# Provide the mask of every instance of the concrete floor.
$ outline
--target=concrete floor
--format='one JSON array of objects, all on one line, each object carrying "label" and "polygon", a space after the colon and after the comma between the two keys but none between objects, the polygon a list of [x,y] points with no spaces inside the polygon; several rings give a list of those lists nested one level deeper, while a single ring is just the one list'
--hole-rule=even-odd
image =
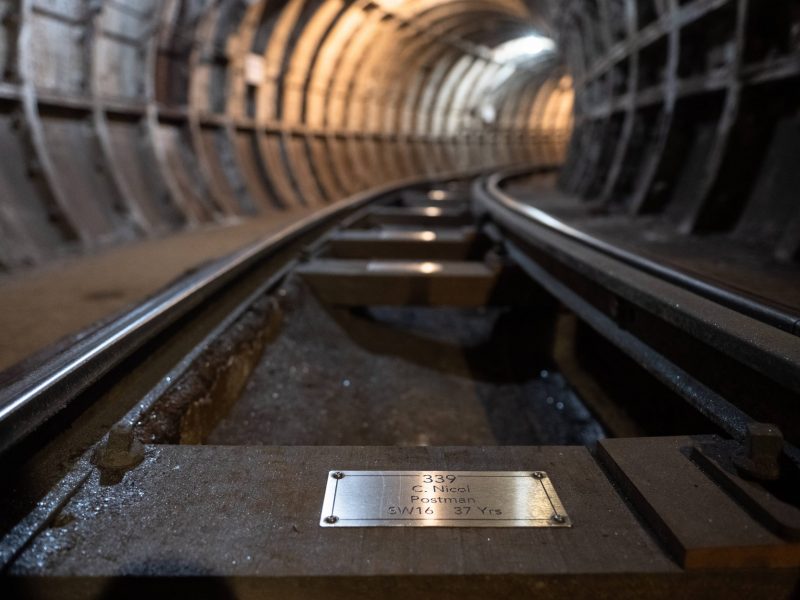
[{"label": "concrete floor", "polygon": [[299,208],[230,225],[184,232],[161,238],[145,240],[83,256],[59,260],[42,267],[0,278],[0,371],[69,335],[80,331],[103,319],[108,318],[138,303],[197,266],[228,254],[288,226],[311,213],[313,209]]}]

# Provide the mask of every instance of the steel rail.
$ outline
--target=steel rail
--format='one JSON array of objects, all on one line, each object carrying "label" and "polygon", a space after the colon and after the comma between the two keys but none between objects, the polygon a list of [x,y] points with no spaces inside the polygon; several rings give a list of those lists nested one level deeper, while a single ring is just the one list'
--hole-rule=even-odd
[{"label": "steel rail", "polygon": [[[712,422],[735,439],[744,442],[747,437],[747,425],[755,420],[746,413],[642,340],[626,331],[611,318],[570,288],[528,256],[523,248],[508,240],[507,245],[510,256],[524,271],[609,341],[639,363],[666,386],[681,396],[692,406]],[[517,224],[534,224],[580,244],[640,270],[649,275],[654,275],[707,299],[715,300],[697,290],[715,289],[712,285],[692,287],[688,283],[693,279],[676,272],[671,278],[665,276],[671,269],[623,251],[567,225],[543,211],[522,203],[502,192],[499,186],[503,181],[533,171],[528,168],[501,171],[475,181],[473,185],[473,195],[489,212],[496,224],[502,226],[504,220],[496,209],[508,211]],[[796,466],[800,468],[800,449],[788,442],[784,442],[784,453]],[[499,241],[503,236],[498,229],[494,231]],[[524,239],[526,230],[518,233]],[[495,228],[494,224],[489,226],[490,233]]]},{"label": "steel rail", "polygon": [[67,406],[116,366],[160,333],[277,252],[307,233],[331,224],[340,216],[402,189],[454,179],[468,179],[484,172],[471,171],[404,180],[371,189],[321,209],[275,234],[204,267],[184,278],[112,321],[91,332],[66,349],[43,359],[40,364],[32,366],[21,378],[0,390],[0,456]]},{"label": "steel rail", "polygon": [[486,182],[487,192],[498,202],[510,210],[551,230],[613,258],[670,282],[701,296],[790,333],[800,336],[800,315],[785,311],[698,278],[682,271],[618,247],[571,226],[541,210],[512,198],[500,188],[504,181],[532,173],[531,168],[500,171],[490,176]]}]

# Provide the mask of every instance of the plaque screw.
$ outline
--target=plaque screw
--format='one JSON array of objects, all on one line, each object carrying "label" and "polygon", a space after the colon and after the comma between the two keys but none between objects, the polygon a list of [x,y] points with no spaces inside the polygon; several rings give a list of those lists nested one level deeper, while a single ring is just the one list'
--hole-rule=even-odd
[{"label": "plaque screw", "polygon": [[551,517],[553,521],[560,524],[565,522],[565,517],[559,514],[555,514]]},{"label": "plaque screw", "polygon": [[532,473],[532,477],[536,479],[543,479],[547,476],[544,472],[538,471],[536,471]]},{"label": "plaque screw", "polygon": [[340,519],[336,516],[333,515],[329,516],[324,519],[326,523],[331,524],[335,524]]},{"label": "plaque screw", "polygon": [[344,473],[340,472],[334,472],[332,475],[333,478],[338,480],[344,478]]}]

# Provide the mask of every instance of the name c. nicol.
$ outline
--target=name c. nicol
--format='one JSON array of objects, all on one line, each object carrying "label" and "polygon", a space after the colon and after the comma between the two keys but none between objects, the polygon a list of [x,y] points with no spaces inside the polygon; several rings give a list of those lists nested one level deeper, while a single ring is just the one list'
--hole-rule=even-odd
[{"label": "name c. nicol", "polygon": [[[445,485],[433,485],[433,493],[470,493],[471,490],[469,485],[461,487],[457,487]],[[422,485],[415,485],[411,488],[413,492],[422,492],[426,491]]]}]

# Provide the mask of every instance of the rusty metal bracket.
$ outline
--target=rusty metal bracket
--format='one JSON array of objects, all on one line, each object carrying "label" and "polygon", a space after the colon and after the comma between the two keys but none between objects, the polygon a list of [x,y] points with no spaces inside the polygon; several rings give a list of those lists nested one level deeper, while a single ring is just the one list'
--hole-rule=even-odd
[{"label": "rusty metal bracket", "polygon": [[139,464],[144,458],[144,446],[134,435],[132,427],[128,424],[117,424],[110,431],[104,444],[98,446],[91,461],[99,468],[101,475],[100,483],[105,486],[120,483],[125,473]]}]

